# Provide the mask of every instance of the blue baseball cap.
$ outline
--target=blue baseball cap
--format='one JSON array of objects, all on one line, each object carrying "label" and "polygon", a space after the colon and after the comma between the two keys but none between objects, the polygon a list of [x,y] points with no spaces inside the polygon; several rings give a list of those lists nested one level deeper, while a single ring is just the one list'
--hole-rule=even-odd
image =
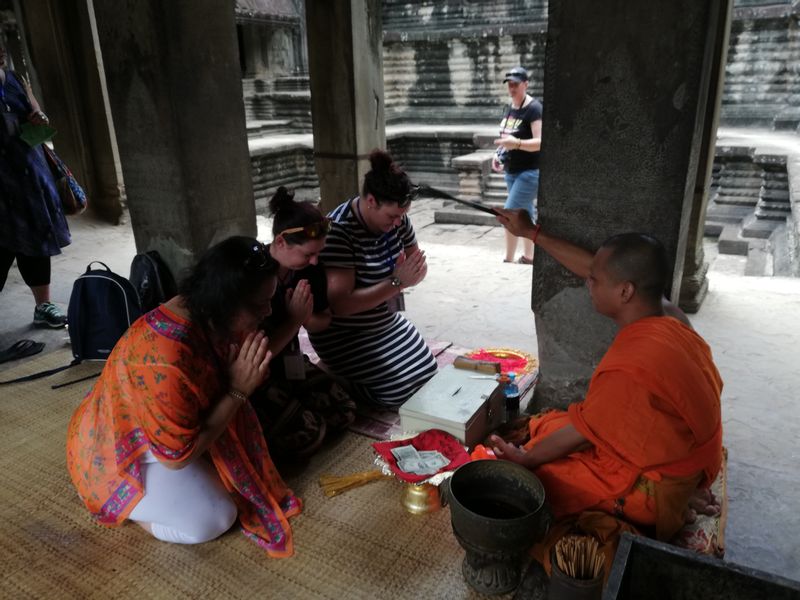
[{"label": "blue baseball cap", "polygon": [[507,72],[506,73],[503,82],[504,83],[511,81],[519,83],[522,82],[526,82],[529,80],[529,76],[527,70],[520,66],[514,67]]}]

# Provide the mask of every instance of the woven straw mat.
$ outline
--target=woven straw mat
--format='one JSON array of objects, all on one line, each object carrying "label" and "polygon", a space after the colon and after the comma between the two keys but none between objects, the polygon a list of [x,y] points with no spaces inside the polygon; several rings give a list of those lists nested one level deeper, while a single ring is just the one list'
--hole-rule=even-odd
[{"label": "woven straw mat", "polygon": [[[461,576],[463,552],[452,535],[447,508],[425,516],[412,516],[401,507],[402,484],[392,480],[377,481],[327,500],[317,484],[320,474],[345,475],[373,468],[370,439],[350,433],[327,445],[303,468],[286,480],[305,503],[304,513],[292,520],[296,555],[287,559],[272,559],[234,528],[216,541],[192,546],[161,543],[130,522],[113,530],[95,524],[74,491],[65,468],[65,432],[70,415],[91,386],[92,380],[53,391],[50,386],[99,371],[101,365],[88,363],[42,380],[0,387],[0,554],[3,566],[0,597],[5,598],[295,598],[348,600],[362,598],[476,598]],[[70,362],[69,351],[62,350],[33,358],[12,369],[4,369],[0,379],[5,380]]]}]

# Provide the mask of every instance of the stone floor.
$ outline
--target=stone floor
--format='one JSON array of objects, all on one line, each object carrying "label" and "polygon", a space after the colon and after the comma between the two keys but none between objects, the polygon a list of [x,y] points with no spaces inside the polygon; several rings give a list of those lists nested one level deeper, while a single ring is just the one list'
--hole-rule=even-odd
[{"label": "stone floor", "polygon": [[[800,486],[800,452],[796,449],[800,433],[796,404],[800,387],[800,279],[744,277],[744,257],[716,255],[714,243],[705,244],[709,263],[710,292],[699,313],[691,318],[699,332],[710,342],[725,383],[723,398],[725,443],[729,450],[729,489],[730,511],[726,534],[727,560],[800,580],[800,513],[796,494]],[[503,263],[503,233],[496,227],[433,224],[433,213],[439,201],[419,201],[411,212],[421,245],[429,259],[428,279],[407,294],[407,314],[427,338],[445,339],[463,347],[511,347],[537,354],[534,319],[530,309],[531,267]],[[135,250],[130,225],[108,226],[86,215],[71,219],[74,243],[53,260],[53,300],[66,308],[73,280],[94,260],[103,260],[113,271],[127,275]],[[14,266],[0,298],[0,349],[24,337],[47,342],[45,352],[69,343],[65,331],[32,330],[32,299]],[[269,239],[269,222],[259,217],[260,239]],[[0,375],[15,363],[0,365]]]}]

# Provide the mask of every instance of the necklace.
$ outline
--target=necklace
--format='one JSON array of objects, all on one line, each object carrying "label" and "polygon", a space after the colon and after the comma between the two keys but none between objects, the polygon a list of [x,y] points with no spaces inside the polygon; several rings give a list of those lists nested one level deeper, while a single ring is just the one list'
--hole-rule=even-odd
[{"label": "necklace", "polygon": [[[360,201],[361,197],[360,196],[355,199],[353,205],[357,218],[361,224],[366,230],[369,233],[374,235],[375,232],[370,228],[360,209]],[[380,240],[376,239],[376,243]]]}]

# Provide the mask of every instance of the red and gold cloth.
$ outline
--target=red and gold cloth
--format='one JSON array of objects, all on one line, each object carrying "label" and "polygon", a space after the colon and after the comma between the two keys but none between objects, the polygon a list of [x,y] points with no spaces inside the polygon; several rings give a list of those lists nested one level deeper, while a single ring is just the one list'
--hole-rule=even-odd
[{"label": "red and gold cloth", "polygon": [[[197,327],[162,306],[148,313],[135,322],[116,345],[95,385],[74,413],[67,431],[67,467],[78,494],[99,523],[109,526],[121,525],[145,493],[139,460],[148,450],[161,462],[183,461],[192,455],[204,415],[222,393],[222,382],[213,350]],[[245,403],[211,447],[209,452],[222,482],[237,505],[242,531],[274,557],[290,556],[294,551],[288,518],[301,512],[301,502],[284,483],[271,460],[259,422],[250,404]]]},{"label": "red and gold cloth", "polygon": [[377,442],[372,444],[376,452],[381,456],[398,479],[408,483],[420,483],[429,479],[434,475],[417,475],[405,472],[398,467],[396,458],[390,450],[400,446],[412,446],[418,451],[438,451],[451,462],[436,472],[450,471],[470,461],[470,457],[459,440],[452,435],[444,431],[436,429],[432,429],[423,432],[412,438],[398,441]]}]

